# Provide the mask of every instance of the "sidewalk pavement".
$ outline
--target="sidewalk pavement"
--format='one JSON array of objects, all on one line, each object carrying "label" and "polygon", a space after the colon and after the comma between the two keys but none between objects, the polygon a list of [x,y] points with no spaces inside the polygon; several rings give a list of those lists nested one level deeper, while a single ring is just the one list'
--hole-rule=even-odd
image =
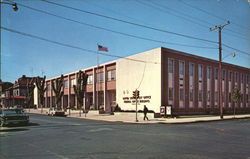
[{"label": "sidewalk pavement", "polygon": [[[154,118],[152,113],[148,113],[148,115],[149,121],[144,121],[143,118],[143,113],[138,113],[138,122],[135,121],[136,115],[136,113],[117,112],[116,111],[114,115],[105,114],[101,114],[100,115],[98,111],[90,111],[86,114],[86,118],[84,113],[79,114],[79,110],[71,110],[69,115],[69,112],[66,112],[67,116],[67,117],[76,118],[80,118],[84,119],[95,120],[113,122],[135,123],[144,124],[152,124],[156,123],[167,124],[190,123],[199,122],[220,121],[221,120],[219,115],[217,116],[200,115],[198,116],[189,116],[174,118]],[[239,119],[250,118],[250,114],[244,114],[240,115],[234,115],[225,115],[223,120],[235,119]],[[40,114],[47,115],[48,109],[44,108],[42,112],[41,109],[26,109],[25,112],[27,113]]]}]

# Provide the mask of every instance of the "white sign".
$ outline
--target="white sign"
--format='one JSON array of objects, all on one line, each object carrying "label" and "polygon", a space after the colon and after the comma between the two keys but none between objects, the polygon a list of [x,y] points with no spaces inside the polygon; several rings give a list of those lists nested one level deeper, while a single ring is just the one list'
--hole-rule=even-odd
[{"label": "white sign", "polygon": [[166,115],[171,115],[171,106],[166,106]]}]

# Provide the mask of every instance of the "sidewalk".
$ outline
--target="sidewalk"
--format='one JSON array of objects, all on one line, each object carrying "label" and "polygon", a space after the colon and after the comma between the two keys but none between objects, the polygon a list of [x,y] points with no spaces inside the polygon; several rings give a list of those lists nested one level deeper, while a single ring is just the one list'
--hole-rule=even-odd
[{"label": "sidewalk", "polygon": [[[136,115],[135,113],[129,113],[117,112],[116,111],[114,115],[104,114],[99,114],[98,111],[88,111],[90,112],[86,114],[86,118],[84,113],[81,113],[81,117],[79,111],[73,110],[72,109],[69,116],[69,112],[66,112],[67,116],[67,117],[76,118],[80,118],[92,120],[106,121],[111,122],[120,122],[129,123],[150,124],[158,123],[165,124],[172,124],[185,123],[204,122],[213,121],[217,121],[221,120],[219,116],[210,116],[206,115],[202,116],[203,115],[195,116],[182,117],[176,118],[153,118],[153,114],[149,113],[148,114],[149,121],[144,121],[143,118],[143,113],[138,113],[138,122],[135,121]],[[41,109],[30,109],[30,113],[28,109],[25,110],[26,113],[41,114],[47,115],[48,109],[43,109],[43,113],[41,113]],[[237,119],[250,118],[250,114],[246,114],[242,115],[235,115],[235,119]],[[225,115],[223,120],[227,120],[234,119],[234,115]]]}]

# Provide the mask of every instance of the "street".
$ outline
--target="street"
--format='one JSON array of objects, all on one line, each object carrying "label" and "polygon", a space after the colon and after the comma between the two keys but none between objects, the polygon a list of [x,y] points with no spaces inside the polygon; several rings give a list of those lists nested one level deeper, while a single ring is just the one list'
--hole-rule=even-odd
[{"label": "street", "polygon": [[0,129],[0,159],[89,159],[132,158],[138,158],[161,159],[165,158],[176,159],[202,159],[215,158],[250,159],[250,119],[242,119],[222,121],[185,124],[131,124],[119,122],[108,122],[80,119],[73,118],[55,117],[40,115],[30,114],[30,124],[27,126],[9,127]]}]

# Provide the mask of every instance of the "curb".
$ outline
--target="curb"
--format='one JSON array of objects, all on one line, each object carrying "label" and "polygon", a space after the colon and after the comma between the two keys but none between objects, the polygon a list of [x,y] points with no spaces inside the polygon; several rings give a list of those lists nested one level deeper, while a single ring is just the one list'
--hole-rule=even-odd
[{"label": "curb", "polygon": [[[146,124],[144,125],[149,124],[186,124],[206,122],[216,122],[220,121],[233,120],[246,119],[250,118],[250,116],[238,117],[219,119],[203,120],[186,121],[172,121],[170,122],[166,120],[158,121],[141,122],[132,121],[116,120],[103,119],[99,119],[91,117],[87,117],[81,116],[82,117],[72,116],[65,116],[69,118],[74,118],[90,120],[100,121],[111,122],[116,123],[114,122],[119,122],[133,124]],[[27,112],[26,113],[31,114],[46,115],[47,117],[47,114],[44,114],[32,112]]]}]

